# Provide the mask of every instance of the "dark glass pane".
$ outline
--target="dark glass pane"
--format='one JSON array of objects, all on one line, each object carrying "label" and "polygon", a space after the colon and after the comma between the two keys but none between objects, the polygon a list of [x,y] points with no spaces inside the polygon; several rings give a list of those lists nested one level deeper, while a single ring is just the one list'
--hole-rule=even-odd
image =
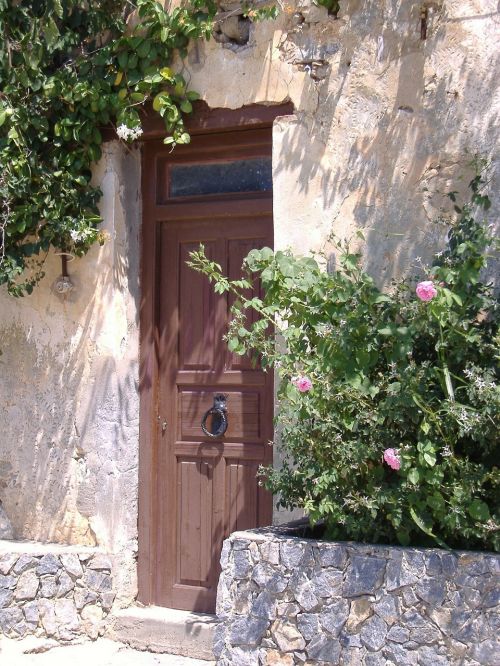
[{"label": "dark glass pane", "polygon": [[173,165],[170,170],[170,198],[229,193],[268,191],[272,189],[272,166],[271,157],[260,157],[237,161],[200,164],[178,165]]}]

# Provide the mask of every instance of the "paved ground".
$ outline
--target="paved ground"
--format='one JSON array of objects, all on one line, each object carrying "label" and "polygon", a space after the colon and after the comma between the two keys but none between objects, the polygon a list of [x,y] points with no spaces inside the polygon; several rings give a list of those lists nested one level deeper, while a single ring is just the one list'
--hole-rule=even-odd
[{"label": "paved ground", "polygon": [[94,642],[86,642],[82,644],[62,647],[56,646],[52,641],[30,638],[18,641],[0,637],[0,666],[213,666],[214,662],[200,660],[164,654],[157,654],[133,650],[122,644],[106,639],[100,639]]}]

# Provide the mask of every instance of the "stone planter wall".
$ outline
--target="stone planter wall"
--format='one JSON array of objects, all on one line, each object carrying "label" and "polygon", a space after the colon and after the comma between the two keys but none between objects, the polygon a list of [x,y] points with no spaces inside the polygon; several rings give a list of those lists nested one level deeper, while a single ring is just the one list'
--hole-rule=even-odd
[{"label": "stone planter wall", "polygon": [[12,637],[20,637],[30,634],[51,637],[61,641],[70,641],[82,634],[95,638],[104,631],[105,619],[111,608],[114,598],[112,583],[110,559],[103,553],[91,548],[5,541],[0,541],[0,633]]},{"label": "stone planter wall", "polygon": [[219,584],[217,610],[221,622],[217,631],[214,649],[219,665],[251,666],[309,664],[443,666],[450,664],[492,666],[500,664],[500,644],[497,640],[500,629],[500,557],[493,554],[363,545],[354,543],[332,543],[296,538],[277,528],[234,533],[225,543],[222,555],[222,573]]}]

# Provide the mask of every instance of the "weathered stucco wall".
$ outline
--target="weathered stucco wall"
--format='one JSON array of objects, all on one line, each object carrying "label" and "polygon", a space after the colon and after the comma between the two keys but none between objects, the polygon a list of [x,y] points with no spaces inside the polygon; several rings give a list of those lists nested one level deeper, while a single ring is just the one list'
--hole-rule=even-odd
[{"label": "weathered stucco wall", "polygon": [[[469,156],[477,151],[492,160],[491,192],[498,191],[498,134],[499,20],[495,0],[449,0],[424,3],[430,8],[426,41],[420,38],[420,3],[412,0],[343,0],[338,20],[305,0],[286,4],[279,20],[252,26],[248,45],[227,47],[215,42],[194,44],[182,68],[190,84],[210,106],[235,108],[252,103],[272,104],[291,100],[295,114],[277,120],[273,131],[275,245],[300,251],[322,248],[331,231],[348,236],[360,227],[366,234],[366,265],[380,283],[387,283],[392,274],[416,270],[415,254],[427,258],[445,230],[432,222],[442,211],[448,189],[465,189]],[[45,279],[31,296],[16,301],[0,291],[0,499],[18,537],[98,546],[115,555],[115,584],[121,603],[134,596],[137,513],[138,401],[137,391],[140,204],[139,156],[112,142],[94,173],[103,190],[102,209],[110,241],[68,266],[76,289],[64,300],[50,288],[60,272],[60,259],[50,256]],[[498,219],[498,199],[489,213],[492,220]]]},{"label": "weathered stucco wall", "polygon": [[[492,192],[498,190],[498,153],[500,93],[498,83],[500,18],[495,0],[441,0],[430,2],[399,0],[342,0],[338,20],[328,16],[326,9],[314,6],[310,0],[300,0],[296,3],[285,2],[284,11],[277,21],[260,23],[252,28],[248,45],[228,48],[215,43],[201,44],[191,51],[188,81],[212,107],[224,106],[233,108],[252,103],[294,102],[295,114],[276,122],[274,133],[275,246],[292,248],[300,252],[322,248],[332,229],[340,236],[351,236],[358,227],[366,231],[367,268],[383,283],[393,275],[409,271],[416,255],[428,258],[445,231],[431,221],[451,210],[445,195],[451,188],[465,191],[471,155],[478,153],[493,161]],[[420,39],[420,7],[428,7],[427,39]],[[499,219],[492,210],[491,219]]]},{"label": "weathered stucco wall", "polygon": [[94,176],[104,192],[101,207],[109,240],[102,248],[96,246],[87,257],[69,262],[69,272],[75,288],[66,298],[56,295],[52,286],[61,271],[60,257],[51,256],[46,265],[46,276],[31,296],[18,300],[0,292],[0,498],[13,527],[15,538],[99,546],[108,552],[116,554],[117,588],[126,599],[135,593],[135,568],[133,558],[136,550],[138,423],[137,365],[138,361],[137,314],[140,213],[140,161],[137,153],[129,153],[117,142],[108,145]]}]

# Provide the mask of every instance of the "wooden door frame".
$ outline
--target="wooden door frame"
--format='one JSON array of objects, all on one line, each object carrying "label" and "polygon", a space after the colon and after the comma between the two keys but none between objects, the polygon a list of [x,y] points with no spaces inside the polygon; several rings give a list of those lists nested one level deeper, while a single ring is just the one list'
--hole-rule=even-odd
[{"label": "wooden door frame", "polygon": [[[155,458],[160,425],[157,421],[157,396],[155,392],[158,373],[158,340],[155,328],[158,292],[157,283],[159,275],[154,275],[158,257],[154,257],[155,249],[155,229],[153,225],[142,224],[141,234],[140,307],[139,389],[140,397],[139,430],[138,514],[138,601],[146,605],[152,604],[156,556],[155,529],[157,522],[154,494],[157,480],[156,475],[157,466]],[[253,105],[234,110],[228,109],[210,109],[205,103],[196,103],[193,115],[188,118],[185,126],[192,135],[216,133],[254,128],[271,128],[276,117],[292,113],[293,107],[290,103],[273,106]],[[148,141],[165,136],[163,121],[157,114],[147,113],[143,122],[143,140]],[[143,219],[147,219],[148,213],[147,207],[150,196],[145,195],[153,180],[146,177],[146,170],[142,168]]]}]

